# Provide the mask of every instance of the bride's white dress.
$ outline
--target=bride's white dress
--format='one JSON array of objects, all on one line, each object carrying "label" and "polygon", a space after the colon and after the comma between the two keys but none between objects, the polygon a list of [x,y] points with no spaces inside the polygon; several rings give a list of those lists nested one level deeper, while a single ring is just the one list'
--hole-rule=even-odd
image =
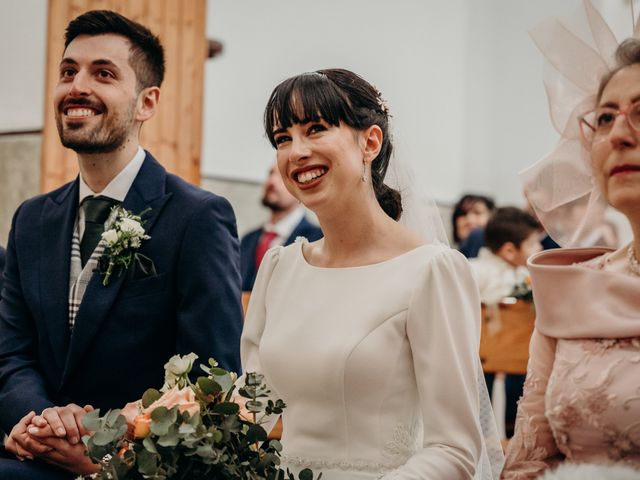
[{"label": "bride's white dress", "polygon": [[302,253],[302,241],[289,246],[272,248],[265,256],[252,294],[242,340],[243,370],[262,372],[274,395],[288,404],[283,415],[283,465],[297,472],[306,466],[323,475],[323,480],[406,479],[460,480],[472,479],[481,452],[482,436],[479,422],[477,381],[480,303],[468,263],[461,254],[443,246],[425,245],[390,260],[367,266],[347,268],[318,268],[307,263]]}]

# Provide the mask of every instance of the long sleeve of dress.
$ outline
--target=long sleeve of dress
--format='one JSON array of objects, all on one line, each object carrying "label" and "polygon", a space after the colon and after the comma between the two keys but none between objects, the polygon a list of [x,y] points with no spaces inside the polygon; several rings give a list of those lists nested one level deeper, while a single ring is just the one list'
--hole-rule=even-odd
[{"label": "long sleeve of dress", "polygon": [[530,356],[523,396],[519,403],[514,436],[511,440],[507,449],[505,467],[501,476],[502,480],[527,480],[537,478],[545,470],[556,465],[563,457],[557,447],[545,414],[545,394],[555,358],[556,340],[542,334],[535,330],[530,343]]},{"label": "long sleeve of dress", "polygon": [[[278,262],[278,258],[282,247],[278,246],[271,249],[266,253],[260,266],[252,292],[247,310],[241,341],[241,359],[243,375],[238,381],[238,385],[243,385],[246,374],[252,372],[263,373],[260,357],[260,344],[266,321],[266,311],[265,302],[271,276]],[[262,425],[268,433],[277,422],[277,417],[271,419]],[[266,379],[268,387],[271,391],[270,398],[275,399],[279,398],[273,388]]]},{"label": "long sleeve of dress", "polygon": [[480,302],[477,288],[468,263],[462,255],[452,250],[445,250],[432,258],[417,286],[410,303],[407,322],[407,333],[411,348],[424,428],[422,447],[402,466],[384,476],[383,480],[457,480],[472,479],[481,454],[482,436],[479,420],[479,396],[477,379],[480,321]]}]

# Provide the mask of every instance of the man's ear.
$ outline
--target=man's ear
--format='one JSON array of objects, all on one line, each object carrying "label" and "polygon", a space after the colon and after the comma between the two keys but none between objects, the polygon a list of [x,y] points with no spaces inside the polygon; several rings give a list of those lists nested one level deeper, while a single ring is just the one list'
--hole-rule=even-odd
[{"label": "man's ear", "polygon": [[498,251],[498,256],[510,263],[514,263],[518,254],[519,250],[513,242],[505,242]]},{"label": "man's ear", "polygon": [[363,158],[366,163],[371,163],[377,156],[382,148],[383,136],[381,128],[377,125],[373,125],[364,131],[362,137],[364,141],[364,147]]},{"label": "man's ear", "polygon": [[160,95],[160,89],[157,87],[149,87],[142,90],[139,95],[135,120],[142,122],[149,120],[155,113],[158,103]]}]

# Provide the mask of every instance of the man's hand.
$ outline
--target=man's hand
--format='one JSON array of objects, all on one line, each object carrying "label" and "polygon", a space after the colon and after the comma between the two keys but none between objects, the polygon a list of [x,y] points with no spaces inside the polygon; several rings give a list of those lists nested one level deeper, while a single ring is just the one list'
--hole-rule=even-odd
[{"label": "man's hand", "polygon": [[70,444],[74,445],[79,443],[81,439],[87,432],[82,423],[82,419],[86,413],[94,409],[89,404],[83,408],[75,404],[70,404],[63,407],[53,407],[47,408],[38,416],[33,417],[27,430],[29,434],[36,439],[41,440],[47,437],[66,437]]},{"label": "man's hand", "polygon": [[86,454],[86,449],[83,443],[72,444],[65,438],[59,438],[51,436],[40,440],[51,450],[38,456],[39,459],[45,462],[56,466],[71,472],[76,475],[88,475],[100,471],[100,465],[94,464]]},{"label": "man's hand", "polygon": [[35,416],[35,412],[32,411],[20,420],[13,428],[5,440],[5,449],[9,452],[14,454],[21,460],[28,459],[33,460],[34,456],[38,456],[50,452],[53,448],[31,437],[27,432],[28,427]]}]

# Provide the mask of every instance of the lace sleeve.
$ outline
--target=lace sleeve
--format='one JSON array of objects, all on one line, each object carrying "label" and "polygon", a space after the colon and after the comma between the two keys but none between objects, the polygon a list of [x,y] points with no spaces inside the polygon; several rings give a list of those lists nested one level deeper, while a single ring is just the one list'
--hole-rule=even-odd
[{"label": "lace sleeve", "polygon": [[509,443],[506,454],[505,468],[501,476],[501,480],[527,480],[536,478],[545,470],[558,464],[563,458],[557,447],[545,414],[545,394],[555,358],[556,340],[541,334],[535,329],[530,344],[530,356],[523,396],[519,402],[514,436]]}]

